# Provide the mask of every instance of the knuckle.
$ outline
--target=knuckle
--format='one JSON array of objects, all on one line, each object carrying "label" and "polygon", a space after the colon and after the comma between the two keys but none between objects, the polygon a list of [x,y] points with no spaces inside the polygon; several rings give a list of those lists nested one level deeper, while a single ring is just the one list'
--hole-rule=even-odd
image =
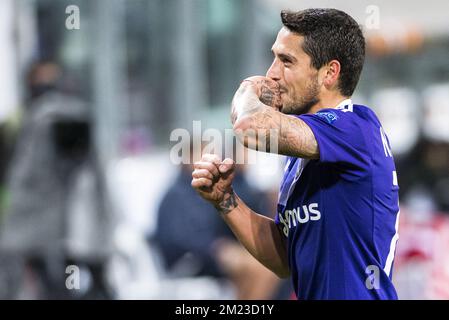
[{"label": "knuckle", "polygon": [[213,154],[205,154],[204,157],[205,160],[210,163],[216,163],[217,161],[221,161],[220,157],[217,156],[219,155]]},{"label": "knuckle", "polygon": [[215,165],[211,163],[209,163],[204,167],[204,171],[205,170],[209,172],[213,172],[215,167]]}]

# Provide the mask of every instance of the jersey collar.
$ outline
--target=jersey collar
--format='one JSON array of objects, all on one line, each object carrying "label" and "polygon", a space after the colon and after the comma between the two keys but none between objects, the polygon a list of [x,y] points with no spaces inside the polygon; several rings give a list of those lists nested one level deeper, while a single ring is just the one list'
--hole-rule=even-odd
[{"label": "jersey collar", "polygon": [[353,110],[353,106],[352,99],[348,98],[339,103],[335,108],[336,109],[345,109],[351,111]]}]

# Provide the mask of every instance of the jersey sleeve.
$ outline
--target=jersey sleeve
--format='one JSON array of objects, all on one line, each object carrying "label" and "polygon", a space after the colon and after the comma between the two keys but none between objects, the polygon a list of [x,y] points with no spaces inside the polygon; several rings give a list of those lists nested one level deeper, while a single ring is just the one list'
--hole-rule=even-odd
[{"label": "jersey sleeve", "polygon": [[325,109],[313,114],[308,114],[296,116],[305,122],[311,129],[317,141],[320,155],[320,162],[329,164],[345,172],[349,172],[358,176],[362,175],[370,168],[371,159],[367,137],[369,130],[364,131],[363,126],[369,126],[369,123],[352,112],[345,112],[334,109]]}]

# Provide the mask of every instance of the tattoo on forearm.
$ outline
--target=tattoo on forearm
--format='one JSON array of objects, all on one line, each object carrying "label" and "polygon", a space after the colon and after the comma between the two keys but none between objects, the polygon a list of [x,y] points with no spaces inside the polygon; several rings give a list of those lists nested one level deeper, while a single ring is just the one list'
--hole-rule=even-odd
[{"label": "tattoo on forearm", "polygon": [[[245,146],[257,150],[262,150],[268,152],[275,152],[280,154],[315,159],[319,157],[319,152],[316,140],[310,128],[301,120],[288,115],[284,115],[269,108],[268,106],[253,115],[253,120],[249,129],[253,129],[258,134],[253,137],[246,136]],[[276,146],[278,150],[269,150],[272,145]],[[277,139],[275,144],[271,143],[273,139]],[[274,131],[277,135],[272,135]]]},{"label": "tattoo on forearm", "polygon": [[230,193],[225,195],[224,199],[217,205],[215,206],[218,211],[223,214],[227,214],[236,208],[238,205],[235,193],[233,192]]},{"label": "tattoo on forearm", "polygon": [[[256,118],[255,125],[255,129],[257,141],[255,150],[259,151],[270,152],[277,152],[279,131],[277,126],[275,125],[279,116],[280,115],[275,113],[269,108],[265,107]],[[275,147],[275,150],[271,150],[271,147]],[[273,139],[274,144],[271,143]]]}]

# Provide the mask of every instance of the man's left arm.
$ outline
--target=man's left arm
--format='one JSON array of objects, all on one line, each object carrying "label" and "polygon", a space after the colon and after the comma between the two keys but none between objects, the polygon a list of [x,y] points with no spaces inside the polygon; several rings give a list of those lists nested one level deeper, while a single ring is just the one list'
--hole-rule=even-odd
[{"label": "man's left arm", "polygon": [[[231,115],[234,131],[239,140],[247,147],[252,149],[285,155],[310,159],[319,159],[319,150],[317,142],[313,133],[309,126],[303,121],[293,116],[287,115],[282,113],[275,108],[268,106],[273,97],[270,97],[270,90],[263,91],[260,99],[255,85],[249,81],[244,81],[236,93],[232,103],[232,115]],[[263,100],[267,104],[262,103]]]}]

